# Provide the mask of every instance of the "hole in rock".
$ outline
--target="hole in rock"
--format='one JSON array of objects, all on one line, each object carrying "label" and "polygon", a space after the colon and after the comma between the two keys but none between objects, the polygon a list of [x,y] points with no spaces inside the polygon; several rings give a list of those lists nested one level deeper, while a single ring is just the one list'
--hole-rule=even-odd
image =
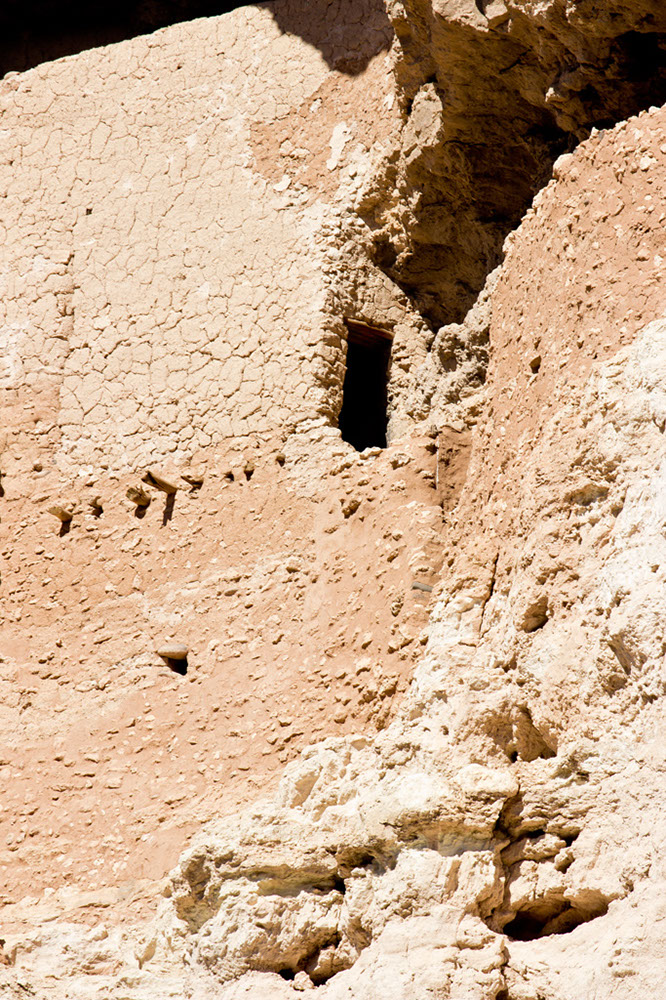
[{"label": "hole in rock", "polygon": [[345,895],[346,891],[346,886],[344,880],[339,876],[334,876],[333,883],[333,888],[337,891],[343,895]]},{"label": "hole in rock", "polygon": [[360,323],[348,321],[346,372],[343,387],[343,401],[339,419],[339,428],[343,439],[359,451],[369,447],[387,447],[387,387],[392,338],[389,333]]},{"label": "hole in rock", "polygon": [[295,977],[295,971],[289,968],[284,968],[286,969],[279,970],[279,974],[283,979],[287,981],[292,981]]},{"label": "hole in rock", "polygon": [[530,907],[519,911],[513,919],[503,927],[503,933],[514,940],[528,941],[551,935],[568,933],[580,925],[607,914],[609,902],[600,892],[588,892],[584,901],[571,902],[561,898],[544,899],[537,901]]},{"label": "hole in rock", "polygon": [[171,671],[181,676],[186,676],[188,669],[188,657],[178,658],[163,656],[163,660]]},{"label": "hole in rock", "polygon": [[548,599],[547,595],[542,595],[530,604],[525,611],[519,627],[524,632],[529,634],[539,630],[545,626],[549,619],[547,611],[548,603]]},{"label": "hole in rock", "polygon": [[345,967],[346,963],[341,966],[335,958],[335,952],[341,941],[340,935],[336,933],[321,945],[314,949],[302,964],[304,969],[314,986],[321,986],[330,980]]}]

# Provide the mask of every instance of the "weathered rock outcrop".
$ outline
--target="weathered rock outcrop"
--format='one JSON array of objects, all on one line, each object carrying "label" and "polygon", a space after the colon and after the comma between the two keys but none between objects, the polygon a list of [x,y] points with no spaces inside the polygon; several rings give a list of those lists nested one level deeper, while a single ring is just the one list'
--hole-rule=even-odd
[{"label": "weathered rock outcrop", "polygon": [[[500,261],[504,237],[516,226],[537,190],[549,176],[552,160],[589,134],[591,127],[603,128],[666,99],[666,11],[650,0],[640,3],[616,0],[603,5],[552,0],[537,4],[523,0],[390,0],[388,8],[396,34],[396,74],[405,122],[398,155],[388,164],[378,192],[361,207],[361,214],[374,228],[375,259],[413,297],[419,308],[433,323],[460,322],[481,289],[489,271]],[[390,200],[383,193],[389,184],[395,189]]]},{"label": "weathered rock outcrop", "polygon": [[[198,453],[228,442],[288,435],[297,425],[337,424],[345,369],[346,317],[391,330],[395,363],[390,387],[396,430],[405,423],[398,401],[415,359],[426,355],[427,328],[396,287],[345,238],[345,219],[360,190],[392,147],[398,117],[385,50],[391,36],[385,16],[370,0],[355,11],[353,38],[344,30],[347,58],[359,72],[332,71],[314,44],[281,32],[281,22],[298,31],[303,16],[300,3],[286,2],[185,25],[6,78],[1,85],[3,226],[0,335],[4,350],[0,381],[7,403],[0,455],[4,474],[27,473],[38,462],[76,473],[82,467],[125,470],[167,458],[180,464],[203,458]],[[316,41],[326,26],[310,13],[308,37]]]}]

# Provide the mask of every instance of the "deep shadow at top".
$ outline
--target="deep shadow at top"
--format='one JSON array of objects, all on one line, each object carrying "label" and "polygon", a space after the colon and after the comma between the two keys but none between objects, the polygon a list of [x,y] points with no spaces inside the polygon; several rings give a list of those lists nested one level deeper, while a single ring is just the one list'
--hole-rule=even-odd
[{"label": "deep shadow at top", "polygon": [[126,0],[22,0],[4,0],[0,6],[0,76],[11,70],[21,72],[43,62],[148,33],[167,25],[200,17],[225,13],[248,3],[229,0]]},{"label": "deep shadow at top", "polygon": [[276,2],[257,4],[268,9],[283,33],[296,35],[319,50],[330,68],[351,75],[356,75],[364,70],[371,58],[390,47],[393,37],[393,30],[387,15],[384,0],[276,0]]},{"label": "deep shadow at top", "polygon": [[319,49],[330,67],[353,75],[363,70],[371,57],[390,45],[392,33],[382,0],[277,0],[254,5],[241,0],[99,0],[3,0],[0,6],[0,77],[9,71],[24,71],[40,63],[151,32],[168,25],[201,17],[216,16],[244,6],[261,6],[270,11],[283,32],[296,35]]}]

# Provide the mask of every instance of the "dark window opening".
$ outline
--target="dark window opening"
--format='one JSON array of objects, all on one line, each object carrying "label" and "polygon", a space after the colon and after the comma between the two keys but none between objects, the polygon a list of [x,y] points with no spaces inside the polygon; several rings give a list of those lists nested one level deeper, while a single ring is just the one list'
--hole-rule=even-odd
[{"label": "dark window opening", "polygon": [[167,665],[171,671],[182,676],[187,676],[188,664],[187,656],[177,659],[170,657],[166,657],[165,660]]},{"label": "dark window opening", "polygon": [[359,451],[369,447],[387,447],[387,391],[388,373],[391,350],[391,337],[389,333],[358,323],[349,321],[346,326],[348,330],[346,372],[343,387],[343,401],[339,419],[339,427],[343,439]]}]

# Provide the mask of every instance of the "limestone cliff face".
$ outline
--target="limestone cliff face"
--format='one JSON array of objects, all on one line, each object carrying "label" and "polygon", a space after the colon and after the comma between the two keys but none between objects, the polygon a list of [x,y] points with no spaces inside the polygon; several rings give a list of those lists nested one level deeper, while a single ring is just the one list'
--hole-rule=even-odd
[{"label": "limestone cliff face", "polygon": [[[49,620],[14,561],[11,643],[2,680],[29,724],[25,741],[54,802],[72,792],[43,749],[58,735],[56,763],[91,781],[54,809],[34,800],[57,831],[44,856],[56,881],[59,830],[57,816],[97,795],[115,825],[110,840],[97,825],[94,853],[118,851],[112,872],[77,861],[91,876],[26,902],[17,885],[6,900],[3,989],[54,997],[286,998],[315,989],[325,1000],[535,1000],[660,997],[664,978],[664,678],[666,315],[663,182],[666,175],[666,115],[662,101],[665,14],[656,3],[425,2],[371,4],[355,53],[331,70],[335,20],[328,27],[328,53],[279,28],[298,6],[289,1],[191,25],[45,67],[5,82],[8,163],[19,151],[28,170],[7,173],[12,240],[5,244],[7,390],[15,405],[5,445],[4,504],[32,562],[47,555],[20,515],[19,485],[37,508],[61,490],[95,491],[107,520],[82,512],[51,557],[48,581],[72,585]],[[348,342],[354,326],[394,333],[388,385],[389,446],[357,453],[337,431]],[[155,456],[192,485],[178,522],[126,521],[116,499]],[[92,575],[109,580],[100,632],[104,675],[75,635],[96,613],[64,569],[85,529]],[[67,647],[77,650],[78,694],[104,748],[81,747],[82,762],[50,720],[52,703],[73,731],[82,719],[47,686],[70,666]],[[199,657],[186,682],[160,680],[142,639],[181,630]],[[113,788],[121,787],[149,818],[130,855]],[[70,110],[79,134],[48,147],[51,114],[71,101],[74,86],[90,117]],[[122,759],[132,748],[159,786],[160,809],[136,790],[143,778]],[[24,872],[35,861],[36,826],[6,842]],[[130,724],[105,719],[110,699],[121,716],[127,675],[136,686]],[[216,762],[216,753],[254,771],[254,795]],[[185,851],[167,879],[159,883],[144,854],[171,860],[176,844]],[[17,108],[33,109],[39,141],[32,151]],[[50,646],[33,668],[21,629]],[[163,799],[187,828],[163,835]],[[128,144],[151,149],[139,168],[118,153]],[[128,883],[134,858],[145,866],[142,898]],[[258,801],[275,756],[287,769]],[[51,352],[48,370],[30,358],[31,343]],[[199,813],[217,817],[185,844]],[[147,573],[153,547],[168,582]],[[68,642],[56,642],[56,618],[71,623]],[[62,177],[42,190],[66,146]],[[16,756],[23,735],[6,714]],[[243,697],[227,703],[230,671]],[[93,112],[110,88],[103,126]],[[389,58],[386,13],[396,33]]]}]

